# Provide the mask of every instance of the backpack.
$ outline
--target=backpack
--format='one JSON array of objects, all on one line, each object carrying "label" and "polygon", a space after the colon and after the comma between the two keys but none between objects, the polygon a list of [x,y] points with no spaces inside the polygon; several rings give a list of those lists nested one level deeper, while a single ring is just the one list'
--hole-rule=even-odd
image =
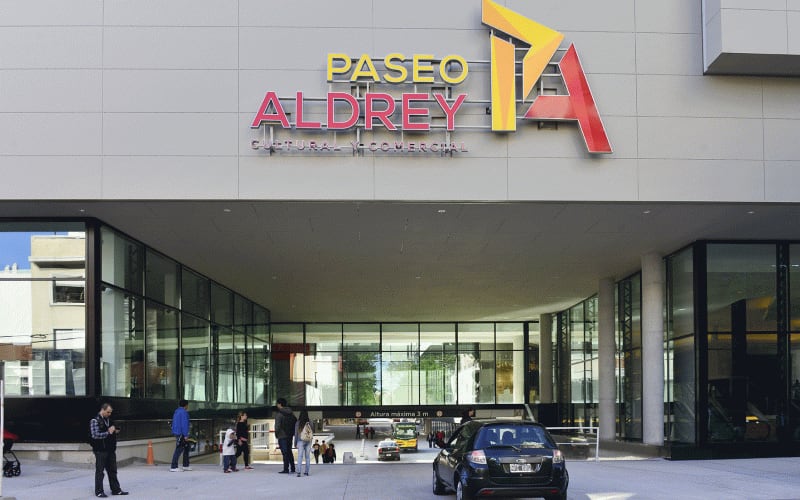
[{"label": "backpack", "polygon": [[300,434],[300,439],[305,442],[311,442],[313,438],[313,430],[312,430],[310,422],[307,422],[303,428]]},{"label": "backpack", "polygon": [[284,428],[284,432],[289,436],[294,436],[295,432],[295,427],[297,420],[293,413],[289,413],[284,415],[283,424]]}]

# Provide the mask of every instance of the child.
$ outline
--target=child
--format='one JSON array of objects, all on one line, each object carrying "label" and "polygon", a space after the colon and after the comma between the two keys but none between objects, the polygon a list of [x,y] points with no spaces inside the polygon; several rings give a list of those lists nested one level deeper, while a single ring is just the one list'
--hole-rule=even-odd
[{"label": "child", "polygon": [[226,430],[222,453],[223,457],[223,465],[224,473],[235,472],[239,470],[236,467],[236,448],[235,444],[236,440],[236,436],[235,432],[231,427]]}]

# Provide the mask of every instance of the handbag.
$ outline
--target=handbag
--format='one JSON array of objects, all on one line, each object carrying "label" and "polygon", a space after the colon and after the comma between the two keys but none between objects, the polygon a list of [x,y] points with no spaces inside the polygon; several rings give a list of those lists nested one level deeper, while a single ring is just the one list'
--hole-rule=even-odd
[{"label": "handbag", "polygon": [[303,428],[300,434],[300,439],[305,442],[311,442],[313,438],[313,431],[309,422],[307,422]]}]

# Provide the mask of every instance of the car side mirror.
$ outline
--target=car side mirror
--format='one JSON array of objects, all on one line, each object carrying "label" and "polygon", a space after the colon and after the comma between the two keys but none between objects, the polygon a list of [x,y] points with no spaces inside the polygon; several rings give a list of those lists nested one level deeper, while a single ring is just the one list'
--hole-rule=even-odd
[{"label": "car side mirror", "polygon": [[373,446],[377,448],[379,446],[377,444]]}]

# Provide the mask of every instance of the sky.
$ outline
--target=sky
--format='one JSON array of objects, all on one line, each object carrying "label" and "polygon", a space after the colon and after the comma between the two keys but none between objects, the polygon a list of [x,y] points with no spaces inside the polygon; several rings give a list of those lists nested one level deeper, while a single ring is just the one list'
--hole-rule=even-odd
[{"label": "sky", "polygon": [[52,232],[0,232],[0,272],[6,265],[10,266],[16,262],[18,269],[30,269],[30,264],[28,260],[30,253],[30,239],[32,235],[43,234],[55,234]]}]

